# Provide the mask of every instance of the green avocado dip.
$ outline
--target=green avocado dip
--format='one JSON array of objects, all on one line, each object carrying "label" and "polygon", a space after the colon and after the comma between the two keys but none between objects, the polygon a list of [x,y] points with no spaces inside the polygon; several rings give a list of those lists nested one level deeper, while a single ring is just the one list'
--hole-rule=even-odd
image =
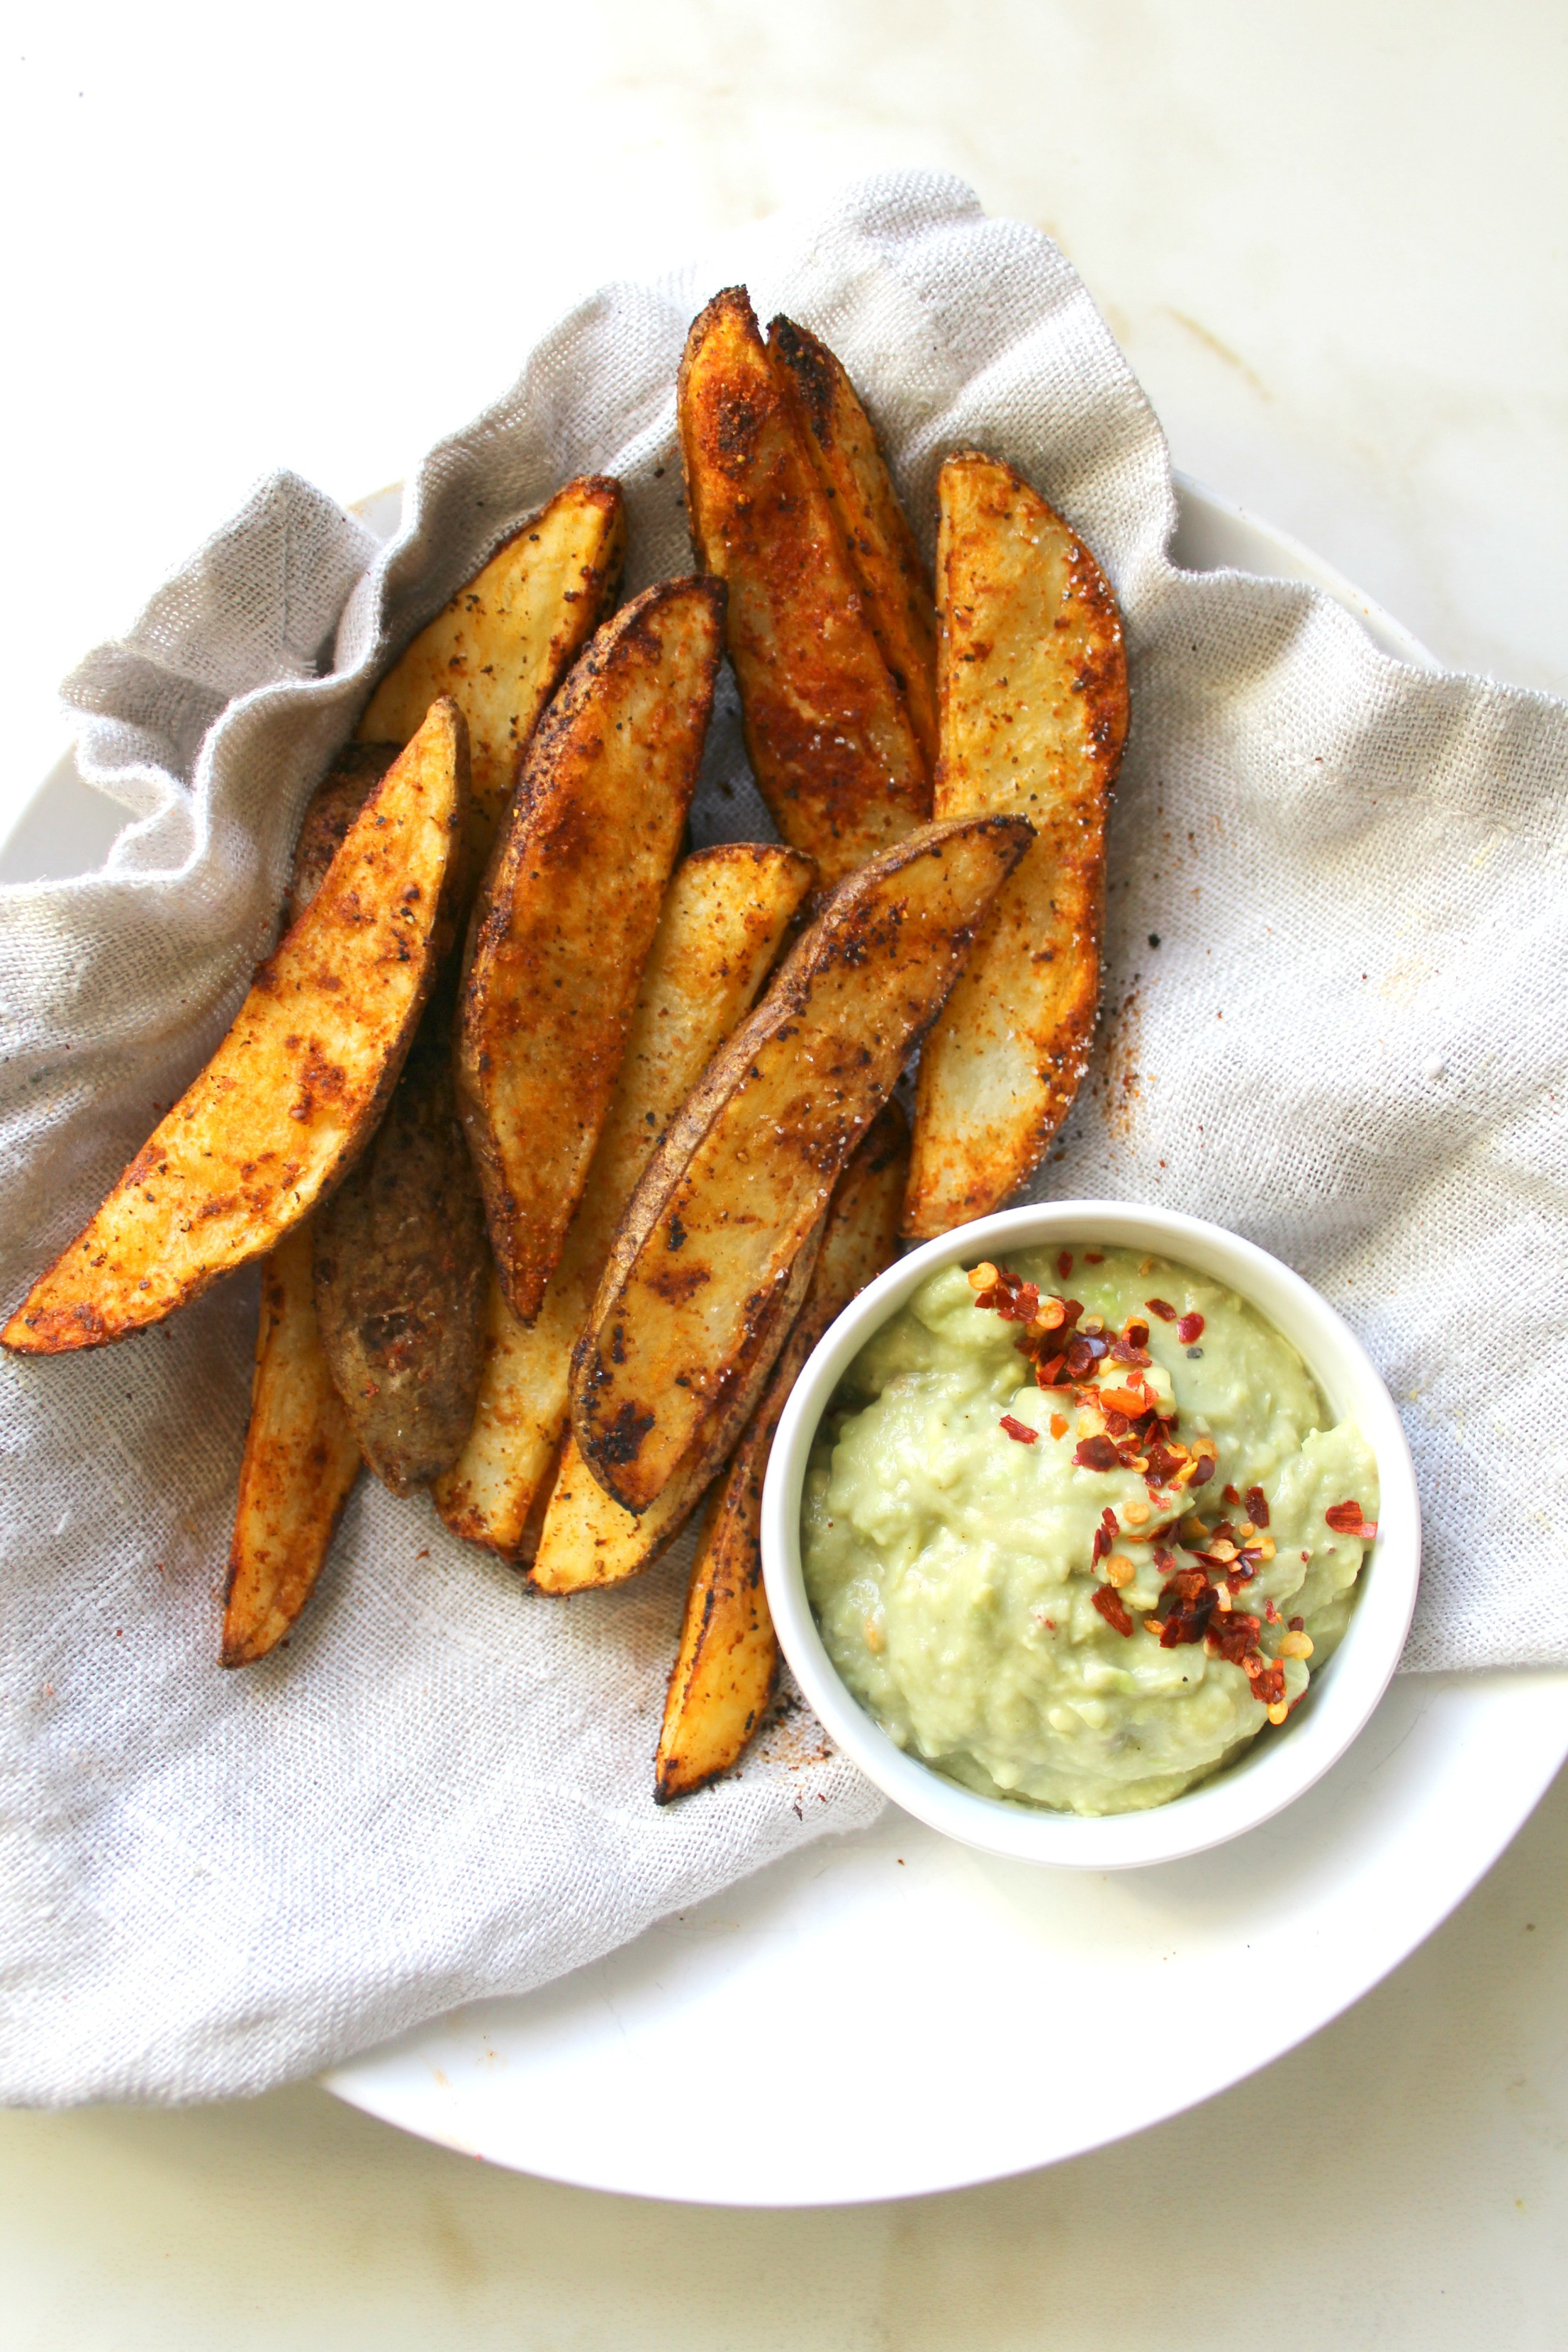
[{"label": "green avocado dip", "polygon": [[895,1740],[970,1789],[1091,1816],[1161,1805],[1226,1763],[1268,1724],[1282,1724],[1344,1632],[1379,1504],[1375,1457],[1356,1426],[1331,1422],[1316,1385],[1294,1349],[1251,1306],[1211,1278],[1137,1251],[1080,1247],[936,1273],[858,1354],[834,1396],[807,1468],[802,1527],[805,1582],[829,1657],[857,1699]]}]

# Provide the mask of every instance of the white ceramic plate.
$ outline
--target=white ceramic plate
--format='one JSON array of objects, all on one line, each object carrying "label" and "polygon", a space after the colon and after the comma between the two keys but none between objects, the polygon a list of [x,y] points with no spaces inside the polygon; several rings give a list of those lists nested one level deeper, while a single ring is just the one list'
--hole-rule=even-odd
[{"label": "white ceramic plate", "polygon": [[[962,1848],[892,1810],[871,1832],[810,1848],[538,1994],[470,2006],[331,2073],[327,2086],[355,2105],[417,2134],[503,2165],[605,2190],[733,2205],[846,2203],[952,2189],[1063,2158],[1160,2121],[1266,2064],[1356,2000],[1438,1926],[1511,1840],[1568,1754],[1568,1674],[1396,1679],[1369,1726],[1331,1773],[1282,1815],[1222,1849],[1155,1869],[1101,1874],[1047,1871]],[[1409,634],[1306,551],[1185,481],[1176,559],[1194,569],[1237,568],[1310,582],[1338,597],[1391,654],[1436,667]],[[100,860],[118,820],[62,763],[24,812],[0,855],[0,879],[72,873]],[[719,2131],[713,2095],[691,2096],[696,2039],[735,2058],[738,2126]],[[1216,1983],[1231,1993],[1224,2037],[1203,2030]],[[395,498],[369,509],[381,530],[396,520]]]}]

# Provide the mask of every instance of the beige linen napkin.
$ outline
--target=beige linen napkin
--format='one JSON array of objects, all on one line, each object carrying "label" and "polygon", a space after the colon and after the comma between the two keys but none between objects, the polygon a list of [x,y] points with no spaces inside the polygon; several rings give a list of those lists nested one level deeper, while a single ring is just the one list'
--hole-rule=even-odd
[{"label": "beige linen napkin", "polygon": [[[1298,585],[1173,570],[1171,481],[1161,432],[1080,281],[1044,236],[984,215],[959,184],[904,173],[874,178],[815,215],[770,222],[663,283],[605,288],[538,343],[508,395],[421,462],[389,548],[300,480],[278,477],[68,682],[82,770],[133,815],[102,873],[0,894],[0,1296],[7,1305],[73,1232],[220,1035],[271,936],[300,808],[384,661],[567,474],[617,473],[631,509],[630,588],[689,565],[674,436],[674,375],[689,319],[720,282],[746,278],[763,317],[784,308],[830,340],[864,391],[926,544],[942,455],[974,443],[1014,461],[1086,532],[1123,600],[1135,720],[1112,833],[1106,1003],[1094,1076],[1048,1169],[1045,1190],[1157,1200],[1227,1223],[1289,1260],[1341,1306],[1376,1358],[1403,1409],[1426,1500],[1427,1566],[1409,1667],[1568,1660],[1563,1419],[1554,1400],[1568,1264],[1563,1142],[1567,711],[1546,697],[1391,663],[1344,613]],[[537,1986],[821,1832],[863,1825],[878,1800],[795,1715],[732,1780],[661,1813],[649,1801],[650,1761],[686,1555],[625,1591],[553,1603],[445,1534],[429,1507],[361,1484],[322,1586],[286,1652],[243,1674],[216,1668],[218,1599],[247,1405],[255,1290],[242,1278],[139,1339],[77,1359],[0,1365],[4,1561],[0,1765],[0,2097],[187,2099],[254,2089],[328,2063],[461,2000]],[[698,839],[766,835],[725,688],[696,814]]]}]

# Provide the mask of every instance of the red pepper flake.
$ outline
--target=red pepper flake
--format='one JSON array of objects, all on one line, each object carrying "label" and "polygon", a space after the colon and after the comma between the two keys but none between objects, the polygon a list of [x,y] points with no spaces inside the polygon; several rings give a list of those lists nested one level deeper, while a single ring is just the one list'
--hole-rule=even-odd
[{"label": "red pepper flake", "polygon": [[1001,1417],[1000,1427],[1012,1440],[1032,1446],[1037,1440],[1038,1432],[1009,1414]]},{"label": "red pepper flake", "polygon": [[1075,1449],[1074,1465],[1099,1472],[1107,1472],[1119,1466],[1119,1459],[1115,1446],[1108,1436],[1097,1434],[1080,1442]]},{"label": "red pepper flake", "polygon": [[1266,1707],[1279,1703],[1285,1696],[1285,1672],[1282,1663],[1266,1664],[1259,1659],[1260,1671],[1252,1675],[1253,1661],[1249,1658],[1245,1664],[1252,1683],[1252,1696]]},{"label": "red pepper flake", "polygon": [[1193,1344],[1201,1338],[1205,1329],[1205,1318],[1200,1313],[1191,1312],[1181,1317],[1176,1327],[1176,1335],[1184,1345]]},{"label": "red pepper flake", "polygon": [[1086,1263],[1091,1265],[1100,1265],[1105,1263],[1103,1254],[1089,1252],[1085,1252],[1085,1257]]},{"label": "red pepper flake", "polygon": [[1304,1631],[1304,1617],[1298,1615],[1289,1619],[1289,1630],[1292,1632],[1300,1632]]},{"label": "red pepper flake", "polygon": [[1246,1507],[1247,1516],[1257,1529],[1261,1530],[1267,1529],[1269,1524],[1269,1507],[1262,1487],[1255,1485],[1247,1490]]},{"label": "red pepper flake", "polygon": [[1101,1584],[1091,1595],[1093,1605],[1110,1625],[1123,1637],[1130,1637],[1133,1630],[1132,1620],[1118,1591],[1112,1586]]},{"label": "red pepper flake", "polygon": [[1190,1486],[1195,1488],[1208,1482],[1214,1475],[1215,1465],[1215,1457],[1206,1455],[1198,1459],[1194,1468]]},{"label": "red pepper flake", "polygon": [[1068,1423],[1064,1416],[1058,1413],[1053,1413],[1050,1418],[1049,1426],[1052,1438],[1058,1440],[1067,1434]]},{"label": "red pepper flake", "polygon": [[1073,1256],[1071,1252],[1064,1250],[1058,1255],[1057,1266],[1059,1278],[1065,1281],[1069,1277],[1073,1267]]},{"label": "red pepper flake", "polygon": [[1227,1506],[1234,1507],[1238,1506],[1241,1499],[1238,1490],[1232,1484],[1226,1484],[1222,1490],[1222,1499]]},{"label": "red pepper flake", "polygon": [[1145,1304],[1151,1312],[1162,1320],[1170,1323],[1177,1320],[1177,1309],[1163,1298],[1152,1297],[1146,1300]]},{"label": "red pepper flake", "polygon": [[1243,1664],[1247,1654],[1255,1649],[1260,1629],[1260,1620],[1255,1615],[1234,1610],[1227,1613],[1217,1614],[1206,1630],[1206,1646],[1210,1654],[1237,1664]]},{"label": "red pepper flake", "polygon": [[1367,1541],[1373,1540],[1377,1532],[1377,1522],[1365,1522],[1359,1501],[1349,1500],[1330,1507],[1325,1513],[1326,1523],[1337,1533]]}]

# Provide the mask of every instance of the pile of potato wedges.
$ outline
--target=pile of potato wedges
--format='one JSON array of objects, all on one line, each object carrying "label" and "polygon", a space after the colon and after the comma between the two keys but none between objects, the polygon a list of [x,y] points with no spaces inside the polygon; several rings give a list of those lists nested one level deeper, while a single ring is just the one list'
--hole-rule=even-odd
[{"label": "pile of potato wedges", "polygon": [[[863,405],[833,352],[787,318],[761,330],[743,288],[721,291],[692,324],[679,379],[679,434],[696,569],[616,607],[626,528],[617,483],[577,478],[513,533],[390,667],[303,817],[279,938],[218,1050],[0,1334],[13,1351],[40,1357],[127,1339],[259,1258],[261,1321],[223,1619],[222,1664],[240,1667],[273,1652],[306,1605],[363,1467],[399,1494],[426,1486],[446,1525],[558,1597],[618,1583],[646,1569],[708,1498],[654,1770],[661,1803],[732,1768],[767,1710],[778,1667],[759,1559],[759,1496],[778,1413],[816,1339],[900,1247],[998,1207],[1037,1170],[1084,1076],[1098,999],[1107,807],[1129,716],[1121,626],[1110,589],[1081,537],[1005,462],[962,450],[941,467],[934,592]],[[752,767],[780,837],[682,854],[719,668],[732,664]],[[912,1122],[892,1098],[918,1052]]]}]

